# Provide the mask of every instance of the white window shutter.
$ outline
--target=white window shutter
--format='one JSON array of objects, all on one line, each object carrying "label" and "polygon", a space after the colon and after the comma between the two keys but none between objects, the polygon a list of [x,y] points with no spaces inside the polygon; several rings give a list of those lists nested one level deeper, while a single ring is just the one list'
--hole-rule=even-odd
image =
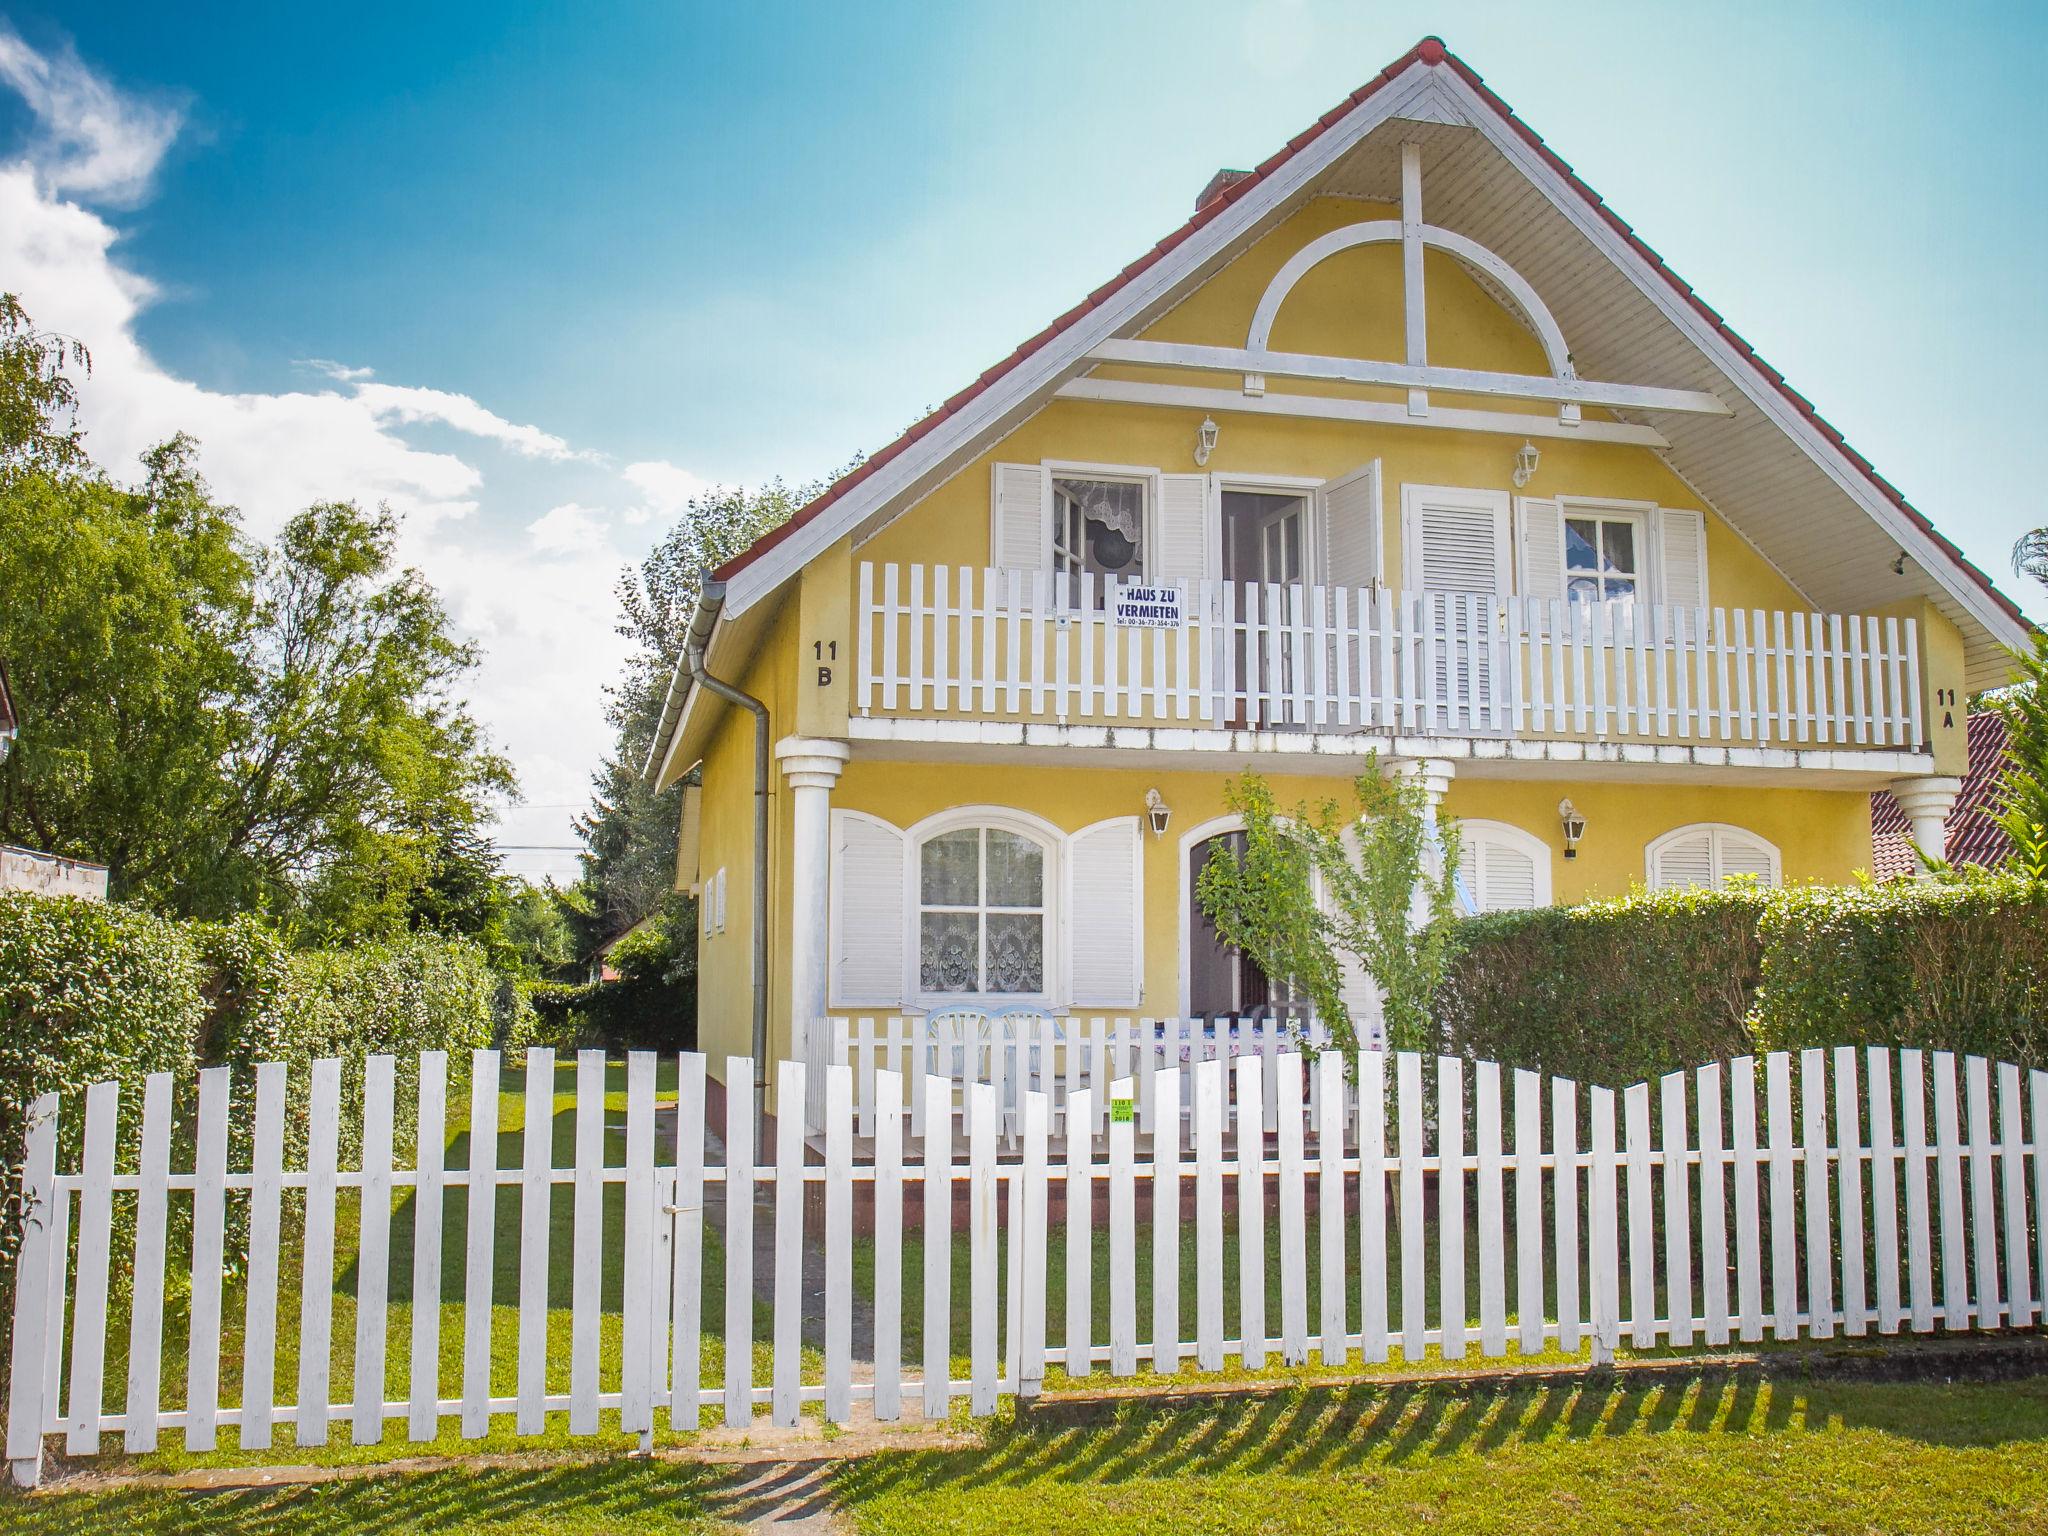
[{"label": "white window shutter", "polygon": [[1381,520],[1382,512],[1380,460],[1325,483],[1317,499],[1321,528],[1320,546],[1324,557],[1323,579],[1328,585],[1353,588],[1371,587],[1380,579]]},{"label": "white window shutter", "polygon": [[1069,1002],[1074,1006],[1137,1007],[1140,991],[1143,854],[1139,818],[1127,816],[1086,827],[1068,839],[1065,862],[1065,922]]},{"label": "white window shutter", "polygon": [[1476,912],[1527,910],[1549,905],[1552,899],[1548,848],[1525,832],[1504,824],[1470,820],[1460,822],[1459,875]]},{"label": "white window shutter", "polygon": [[1051,514],[1050,475],[1042,466],[1000,462],[993,465],[991,564],[999,569],[1032,572],[1051,570]]},{"label": "white window shutter", "polygon": [[1701,826],[1662,843],[1652,858],[1649,878],[1650,888],[1659,890],[1695,887],[1713,888],[1716,884],[1712,830]]},{"label": "white window shutter", "polygon": [[1708,597],[1704,514],[1696,510],[1661,508],[1657,514],[1661,589],[1657,600],[1665,604],[1690,609],[1707,607]]},{"label": "white window shutter", "polygon": [[1564,595],[1563,517],[1559,503],[1548,499],[1522,498],[1517,502],[1520,525],[1520,573],[1519,590],[1522,595],[1539,599],[1561,599]]},{"label": "white window shutter", "polygon": [[1212,574],[1210,567],[1210,519],[1208,476],[1199,474],[1162,474],[1158,479],[1157,544],[1147,568],[1151,581],[1192,585]]},{"label": "white window shutter", "polygon": [[1718,884],[1725,888],[1730,876],[1749,876],[1767,886],[1777,885],[1777,868],[1773,848],[1761,839],[1732,829],[1720,829],[1716,837],[1718,860]]},{"label": "white window shutter", "polygon": [[903,833],[886,823],[858,812],[832,812],[833,834],[829,922],[830,996],[835,1006],[903,1006],[906,968],[907,841]]},{"label": "white window shutter", "polygon": [[1509,591],[1509,497],[1502,492],[1410,485],[1403,488],[1404,513],[1403,526],[1405,585],[1412,590],[1460,593],[1496,593]]}]

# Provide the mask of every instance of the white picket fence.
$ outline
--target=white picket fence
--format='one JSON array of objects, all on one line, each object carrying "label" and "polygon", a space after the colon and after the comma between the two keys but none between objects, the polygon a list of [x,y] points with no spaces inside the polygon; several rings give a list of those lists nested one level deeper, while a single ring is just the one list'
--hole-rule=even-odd
[{"label": "white picket fence", "polygon": [[[1065,1134],[1069,1100],[1085,1088],[1094,1090],[1088,1104],[1098,1133],[1106,1122],[1110,1084],[1127,1078],[1133,1080],[1139,1127],[1151,1135],[1157,1110],[1156,1077],[1162,1070],[1255,1053],[1268,1063],[1263,1081],[1265,1130],[1277,1128],[1277,1079],[1270,1064],[1285,1050],[1319,1051],[1328,1043],[1328,1029],[1318,1020],[1293,1021],[1270,1017],[1224,1019],[1030,1015],[975,1015],[962,1012],[923,1016],[828,1018],[815,1028],[829,1036],[829,1045],[804,1053],[811,1068],[808,1122],[814,1131],[825,1126],[822,1065],[848,1065],[854,1069],[854,1108],[858,1136],[872,1138],[878,1109],[877,1074],[885,1070],[907,1078],[938,1076],[950,1082],[954,1117],[964,1119],[969,1086],[984,1081],[995,1090],[1005,1142],[1015,1142],[1022,1126],[1020,1093],[1046,1093],[1054,1137]],[[925,1105],[920,1099],[909,1107],[911,1135],[923,1136]],[[1311,1124],[1320,1125],[1320,1079],[1310,1078]],[[1180,1104],[1182,1119],[1192,1115],[1192,1104]]]},{"label": "white picket fence", "polygon": [[1515,596],[1199,580],[1185,586],[1183,624],[1149,630],[1116,626],[1095,577],[864,562],[859,566],[856,708],[864,713],[1224,728],[1368,731],[1422,735],[1624,737],[1685,743],[1918,748],[1922,741],[1918,628],[1912,618],[1757,609],[1685,608],[1627,601],[1586,604]]},{"label": "white picket fence", "polygon": [[[172,1082],[148,1079],[138,1142],[120,1137],[118,1085],[87,1092],[81,1163],[59,1174],[57,1100],[36,1101],[27,1138],[28,1221],[17,1277],[7,1451],[17,1481],[34,1482],[46,1433],[91,1456],[108,1433],[145,1452],[169,1429],[199,1452],[232,1427],[245,1448],[268,1446],[278,1426],[317,1446],[340,1421],[358,1444],[379,1443],[395,1421],[417,1442],[454,1418],[471,1438],[505,1418],[524,1436],[564,1411],[571,1434],[592,1434],[609,1411],[627,1433],[696,1425],[705,1407],[744,1428],[762,1403],[786,1426],[811,1402],[840,1423],[864,1400],[878,1419],[944,1414],[958,1395],[986,1415],[1004,1392],[1037,1393],[1050,1366],[1075,1378],[1266,1364],[1443,1358],[1654,1347],[2032,1326],[2048,1293],[2048,1074],[1935,1052],[1839,1049],[1708,1066],[1616,1092],[1483,1063],[1364,1052],[1357,1057],[1245,1054],[1155,1070],[1151,1134],[1128,1109],[1136,1080],[1111,1083],[1105,1122],[1088,1086],[1068,1097],[1065,1145],[1053,1155],[1050,1094],[1024,1091],[1019,1155],[998,1158],[1004,1114],[993,1083],[969,1087],[962,1164],[949,1080],[875,1069],[872,1137],[856,1138],[853,1067],[828,1067],[822,1162],[810,1162],[796,1114],[778,1119],[771,1161],[706,1157],[704,1058],[679,1058],[675,1134],[657,1147],[656,1059],[628,1057],[622,1163],[606,1155],[604,1057],[576,1059],[573,1167],[552,1165],[553,1055],[528,1053],[521,1166],[498,1169],[489,1136],[474,1170],[444,1167],[446,1058],[421,1058],[419,1167],[393,1166],[393,1059],[366,1060],[361,1167],[337,1168],[341,1063],[313,1065],[305,1168],[284,1169],[285,1069],[257,1070],[250,1170],[227,1171],[231,1085],[224,1069],[200,1075],[193,1172],[171,1171]],[[442,1296],[440,1227],[451,1198],[467,1206],[460,1383],[440,1375],[440,1307],[412,1309],[406,1395],[386,1398],[387,1291],[394,1190],[413,1189],[413,1294]],[[162,1389],[167,1207],[190,1199],[190,1329],[183,1403],[166,1409]],[[569,1391],[548,1390],[548,1206],[556,1184],[574,1192]],[[353,1397],[329,1401],[337,1207],[357,1209]],[[517,1393],[495,1396],[489,1372],[495,1243],[518,1242]],[[223,1394],[223,1275],[229,1202],[247,1202],[243,1364],[232,1401]],[[772,1190],[771,1365],[763,1382],[754,1369],[754,1194]],[[906,1213],[927,1233],[966,1241],[965,1375],[951,1346],[953,1241],[924,1241],[920,1274],[904,1273]],[[802,1275],[806,1249],[823,1251],[822,1379],[805,1380]],[[132,1274],[124,1404],[106,1372],[111,1273]],[[704,1317],[706,1192],[723,1185],[723,1317]],[[752,1061],[727,1060],[728,1146],[752,1147]],[[872,1328],[854,1340],[856,1212],[873,1220]],[[620,1366],[601,1370],[602,1284],[614,1269],[623,1283]],[[281,1309],[299,1328],[297,1395],[281,1402],[272,1378]],[[501,1063],[487,1051],[473,1061],[472,1120],[496,1124]],[[280,1282],[285,1192],[303,1205],[295,1297]],[[804,1102],[806,1068],[785,1061],[776,1078],[780,1104]],[[701,1381],[704,1344],[723,1343],[723,1382]],[[904,1323],[922,1317],[921,1360],[903,1361]],[[519,1218],[501,1233],[497,1191],[519,1190]],[[609,1185],[624,1186],[620,1230],[607,1227]],[[1140,1245],[1150,1256],[1150,1306],[1139,1307]],[[1107,1295],[1095,1293],[1096,1244],[1108,1247]],[[914,1147],[904,1088],[926,1105]],[[1192,1244],[1192,1298],[1180,1288],[1184,1246]],[[134,1171],[117,1171],[116,1147],[137,1146]],[[822,1222],[806,1214],[810,1186],[822,1186]]]}]

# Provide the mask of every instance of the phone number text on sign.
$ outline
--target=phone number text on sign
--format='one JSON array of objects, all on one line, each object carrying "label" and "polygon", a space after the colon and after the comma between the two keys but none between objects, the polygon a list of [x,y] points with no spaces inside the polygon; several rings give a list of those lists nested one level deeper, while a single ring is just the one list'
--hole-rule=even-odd
[{"label": "phone number text on sign", "polygon": [[1181,628],[1185,622],[1184,594],[1179,586],[1133,585],[1116,589],[1114,603],[1114,621],[1118,627],[1153,628]]}]

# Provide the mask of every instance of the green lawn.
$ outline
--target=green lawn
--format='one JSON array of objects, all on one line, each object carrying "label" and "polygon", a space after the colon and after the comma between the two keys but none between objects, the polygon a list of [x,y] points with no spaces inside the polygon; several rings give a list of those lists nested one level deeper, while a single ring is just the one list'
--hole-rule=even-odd
[{"label": "green lawn", "polygon": [[[1511,1531],[1521,1535],[1645,1532],[2048,1533],[2048,1378],[1983,1385],[1878,1384],[1750,1377],[1711,1370],[1653,1381],[1601,1378],[1571,1384],[1395,1385],[1305,1389],[1163,1411],[1136,1402],[1102,1424],[1063,1427],[1048,1415],[992,1425],[974,1450],[884,1452],[841,1464],[832,1485],[847,1525],[872,1536],[1009,1531],[1131,1533]],[[395,1475],[318,1487],[189,1494],[144,1490],[0,1498],[0,1532],[254,1532],[282,1528],[311,1531],[591,1532],[717,1529],[746,1470],[615,1459],[608,1462]]]}]

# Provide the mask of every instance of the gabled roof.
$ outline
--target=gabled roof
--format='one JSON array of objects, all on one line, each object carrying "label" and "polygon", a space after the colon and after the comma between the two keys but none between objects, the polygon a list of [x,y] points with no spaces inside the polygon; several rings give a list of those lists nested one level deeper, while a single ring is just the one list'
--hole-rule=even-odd
[{"label": "gabled roof", "polygon": [[[1944,857],[1952,865],[2000,866],[2012,855],[2012,843],[1997,821],[2009,726],[2003,714],[1993,709],[1972,713],[1967,720],[1968,769],[1947,820]],[[1872,858],[1871,873],[1881,880],[1914,874],[1918,868],[1905,812],[1890,792],[1880,790],[1871,796]]]},{"label": "gabled roof", "polygon": [[[1577,363],[1640,376],[1646,363],[1673,385],[1735,395],[1734,418],[1673,423],[1665,462],[1776,563],[1816,606],[1844,610],[1870,606],[1871,577],[1903,551],[1913,563],[1895,594],[1930,598],[1963,629],[1972,687],[2003,683],[2003,647],[2021,642],[2030,627],[2018,608],[1794,390],[1439,39],[1426,37],[1247,174],[1217,181],[1189,221],[718,571],[732,619],[774,591],[821,550],[940,482],[1049,400],[1062,382],[1088,370],[1087,352],[1107,339],[1133,335],[1316,191],[1384,198],[1392,193],[1391,135],[1438,135],[1430,149],[1448,174],[1448,195],[1432,204],[1537,284],[1564,324]],[[1780,556],[1742,519],[1767,504]],[[666,721],[650,765],[663,759],[673,721]]]}]

